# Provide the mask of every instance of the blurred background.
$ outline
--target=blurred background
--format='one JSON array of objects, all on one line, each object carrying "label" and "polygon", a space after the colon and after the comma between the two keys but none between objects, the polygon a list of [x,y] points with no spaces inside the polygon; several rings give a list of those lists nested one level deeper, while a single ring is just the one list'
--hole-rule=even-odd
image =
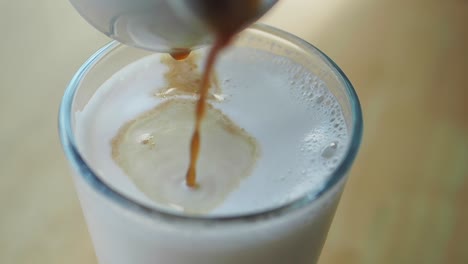
[{"label": "blurred background", "polygon": [[[282,0],[263,21],[291,32],[311,42],[337,62],[352,81],[361,99],[365,122],[364,141],[344,193],[319,264],[348,264],[439,263],[468,264],[468,2],[463,0]],[[3,27],[0,46],[0,263],[91,263],[96,261],[65,158],[62,153],[57,134],[57,110],[66,85],[84,60],[109,40],[91,27],[80,17],[66,0],[2,0],[0,4],[0,23]]]}]

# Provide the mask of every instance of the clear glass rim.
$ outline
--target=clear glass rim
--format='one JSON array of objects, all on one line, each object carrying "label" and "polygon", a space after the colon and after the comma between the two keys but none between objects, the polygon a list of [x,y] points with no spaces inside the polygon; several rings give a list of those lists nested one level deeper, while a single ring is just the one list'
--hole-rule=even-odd
[{"label": "clear glass rim", "polygon": [[351,106],[352,122],[351,141],[343,160],[332,173],[331,176],[321,190],[307,193],[300,197],[281,206],[252,213],[222,216],[202,216],[186,215],[174,212],[163,211],[153,207],[142,204],[114,189],[104,182],[85,161],[78,151],[72,127],[72,108],[74,96],[86,74],[104,57],[122,44],[114,40],[100,49],[83,64],[71,80],[65,91],[59,111],[59,134],[63,149],[67,158],[72,166],[87,183],[96,191],[117,204],[138,214],[170,221],[182,221],[197,222],[202,224],[226,222],[249,222],[283,215],[311,204],[335,186],[348,172],[356,156],[361,143],[363,127],[362,113],[358,97],[351,83],[339,67],[325,54],[313,45],[302,39],[285,31],[263,24],[255,24],[249,28],[257,30],[280,38],[296,45],[307,52],[315,52],[327,63],[343,85]]}]

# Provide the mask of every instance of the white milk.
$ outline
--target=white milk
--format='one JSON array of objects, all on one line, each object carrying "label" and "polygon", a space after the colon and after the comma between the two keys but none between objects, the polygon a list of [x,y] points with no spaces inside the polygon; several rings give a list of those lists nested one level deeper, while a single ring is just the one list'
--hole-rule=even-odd
[{"label": "white milk", "polygon": [[[129,176],[112,157],[112,142],[123,125],[170,99],[155,96],[160,88],[165,86],[163,75],[168,66],[162,64],[160,55],[149,56],[125,67],[102,85],[82,111],[76,114],[76,132],[79,149],[86,161],[102,180],[119,192],[143,205],[178,214],[195,214],[210,217],[255,213],[280,206],[307,194],[311,196],[322,188],[331,173],[340,162],[348,146],[348,133],[341,109],[336,99],[327,89],[324,83],[303,67],[285,58],[247,48],[235,47],[223,53],[216,67],[221,90],[221,100],[211,100],[213,107],[224,114],[231,122],[245,131],[244,138],[252,138],[256,142],[250,145],[242,140],[238,142],[208,125],[202,128],[201,164],[199,173],[201,189],[189,191],[182,182],[188,165],[190,126],[194,114],[188,111],[177,112],[164,129],[180,129],[175,134],[154,132],[151,125],[142,130],[135,130],[123,151],[130,150],[145,140],[154,139],[154,148],[164,145],[168,149],[175,149],[172,156],[151,156],[151,148],[137,150],[138,159],[128,161],[129,166],[137,166],[138,177]],[[158,218],[149,219],[129,211],[102,198],[84,182],[78,180],[80,196],[99,259],[101,264],[140,263],[184,264],[239,263],[249,264],[268,263],[315,263],[326,235],[342,187],[343,181],[306,208],[261,221],[202,224]],[[210,204],[202,210],[189,210],[194,199],[197,205]],[[230,173],[239,167],[248,175],[238,176]],[[157,121],[170,120],[170,114]],[[236,184],[225,183],[237,177]],[[150,173],[164,167],[158,175]],[[133,154],[128,151],[127,159],[131,159]],[[189,96],[185,96],[184,100],[195,100]],[[209,155],[218,150],[218,155]],[[210,145],[210,138],[215,142]]]}]

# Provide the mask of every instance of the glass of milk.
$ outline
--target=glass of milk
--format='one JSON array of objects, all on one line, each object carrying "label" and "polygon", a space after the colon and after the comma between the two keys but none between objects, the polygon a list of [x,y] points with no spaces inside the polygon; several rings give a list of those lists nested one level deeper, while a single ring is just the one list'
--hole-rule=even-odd
[{"label": "glass of milk", "polygon": [[[362,117],[358,98],[349,80],[333,61],[312,45],[286,32],[263,25],[254,25],[240,34],[228,49],[224,51],[215,67],[216,82],[210,107],[223,116],[207,122],[215,128],[202,128],[202,160],[199,189],[193,191],[183,185],[183,173],[188,165],[190,125],[194,115],[189,107],[164,111],[162,107],[172,100],[194,101],[196,96],[188,94],[171,94],[164,77],[168,70],[165,54],[153,53],[112,42],[98,51],[80,68],[65,92],[59,115],[60,135],[64,150],[74,172],[74,180],[99,262],[103,264],[220,264],[261,264],[311,264],[317,262],[350,168],[359,148],[362,134]],[[155,109],[162,109],[153,123],[142,121],[135,133],[122,136],[131,148],[123,148],[126,164],[136,170],[125,170],[113,157],[116,138],[125,126],[146,115]],[[234,130],[226,134],[215,127],[228,119],[255,143],[248,145],[229,136]],[[190,210],[190,203],[183,208],[170,200],[179,198],[197,202],[202,210]],[[202,68],[208,47],[195,51],[196,61]],[[246,174],[237,180],[236,170],[248,167]],[[146,172],[135,176],[127,171]],[[168,198],[163,203],[154,197]]]}]

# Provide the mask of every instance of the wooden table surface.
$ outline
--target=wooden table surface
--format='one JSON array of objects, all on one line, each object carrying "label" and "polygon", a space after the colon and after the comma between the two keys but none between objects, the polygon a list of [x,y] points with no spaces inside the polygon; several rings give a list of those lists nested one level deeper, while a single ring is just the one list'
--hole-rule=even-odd
[{"label": "wooden table surface", "polygon": [[[322,255],[320,264],[390,264],[439,263],[468,264],[468,2],[463,0],[283,0],[265,20],[269,23],[290,31],[310,41],[332,57],[348,75],[361,98],[365,122],[364,141],[343,196]],[[0,22],[2,26],[0,50],[0,263],[28,263],[49,264],[97,263],[94,254],[74,189],[67,163],[61,151],[57,133],[57,109],[65,87],[73,74],[87,57],[108,40],[82,20],[66,0],[5,0],[0,2]]]}]

